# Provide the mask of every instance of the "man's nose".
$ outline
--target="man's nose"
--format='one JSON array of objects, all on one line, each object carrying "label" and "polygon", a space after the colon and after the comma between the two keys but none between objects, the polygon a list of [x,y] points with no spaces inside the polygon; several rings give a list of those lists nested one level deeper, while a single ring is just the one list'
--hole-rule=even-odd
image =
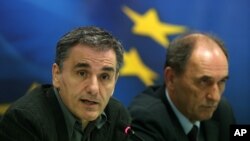
[{"label": "man's nose", "polygon": [[210,92],[208,93],[207,98],[213,101],[219,101],[221,97],[221,92],[219,88],[218,84],[214,84],[211,88]]},{"label": "man's nose", "polygon": [[99,87],[98,78],[95,76],[91,77],[90,77],[87,83],[88,83],[87,86],[87,93],[93,95],[99,94],[98,93]]}]

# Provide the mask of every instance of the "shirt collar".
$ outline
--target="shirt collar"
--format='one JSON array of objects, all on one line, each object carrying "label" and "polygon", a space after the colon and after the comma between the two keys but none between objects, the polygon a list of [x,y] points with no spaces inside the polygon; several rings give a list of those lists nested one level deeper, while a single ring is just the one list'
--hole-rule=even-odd
[{"label": "shirt collar", "polygon": [[199,130],[200,125],[200,121],[196,121],[193,123],[190,122],[187,117],[184,116],[177,108],[171,100],[168,93],[167,88],[165,91],[166,95],[166,97],[168,101],[170,104],[170,105],[178,119],[181,125],[184,130],[185,134],[188,134],[191,129],[192,129],[193,125],[196,125],[198,128]]},{"label": "shirt collar", "polygon": [[72,115],[62,101],[60,96],[59,95],[58,90],[55,88],[54,87],[55,94],[57,98],[57,99],[59,102],[59,104],[62,110],[65,120],[68,131],[69,136],[71,137],[73,133],[75,123],[77,122],[76,118]]},{"label": "shirt collar", "polygon": [[107,119],[107,117],[105,113],[106,112],[102,112],[101,117],[100,115],[96,122],[96,125],[97,129],[103,128],[101,127],[106,123]]}]

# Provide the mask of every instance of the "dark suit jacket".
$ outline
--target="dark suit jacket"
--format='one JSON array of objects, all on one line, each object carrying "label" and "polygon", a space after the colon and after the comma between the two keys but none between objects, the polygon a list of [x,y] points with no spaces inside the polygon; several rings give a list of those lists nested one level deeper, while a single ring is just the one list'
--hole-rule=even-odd
[{"label": "dark suit jacket", "polygon": [[[147,88],[143,93],[136,96],[129,107],[129,111],[132,117],[132,126],[138,136],[142,137],[146,141],[188,141],[183,129],[176,116],[171,108],[167,99],[165,95],[165,87],[161,86],[155,86]],[[232,110],[228,103],[223,99],[222,99],[218,107],[213,116],[210,120],[204,121],[201,122],[201,130],[203,133],[206,141],[229,141],[229,125],[236,122],[235,121]]]},{"label": "dark suit jacket", "polygon": [[[35,89],[18,100],[14,103],[12,105],[5,114],[0,122],[0,140],[3,141],[69,141],[68,131],[67,130],[66,125],[63,114],[58,102],[54,93],[53,87],[50,85],[45,85]],[[100,130],[94,126],[94,122],[90,122],[84,133],[85,139],[84,141],[90,136],[91,141],[110,141],[127,140],[127,135],[124,134],[124,130],[123,128],[124,124],[130,125],[130,117],[125,107],[122,106],[118,101],[113,98],[111,98],[105,110],[107,117],[107,121]]]}]

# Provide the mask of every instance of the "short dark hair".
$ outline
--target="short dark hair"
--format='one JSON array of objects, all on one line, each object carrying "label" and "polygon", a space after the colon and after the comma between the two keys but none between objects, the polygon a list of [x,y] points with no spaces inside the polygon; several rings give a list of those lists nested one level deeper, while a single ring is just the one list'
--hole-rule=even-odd
[{"label": "short dark hair", "polygon": [[217,37],[211,34],[207,33],[193,32],[189,32],[178,37],[172,41],[169,45],[167,49],[165,65],[164,68],[168,67],[168,66],[172,68],[178,76],[184,73],[186,66],[187,63],[191,55],[198,40],[197,36],[193,36],[196,35],[200,35],[212,40],[213,41],[221,48],[225,55],[228,60],[228,54],[223,42]]},{"label": "short dark hair", "polygon": [[108,32],[101,28],[93,26],[87,26],[85,27],[81,27],[74,29],[63,36],[61,38],[58,42],[56,48],[56,50],[55,63],[58,64],[60,69],[64,68],[63,67],[63,63],[68,56],[71,48],[79,44],[86,45],[91,48],[102,51],[102,50],[113,49],[116,55],[117,63],[116,68],[117,73],[123,64],[123,57],[124,49],[120,41],[119,41],[113,36]]}]

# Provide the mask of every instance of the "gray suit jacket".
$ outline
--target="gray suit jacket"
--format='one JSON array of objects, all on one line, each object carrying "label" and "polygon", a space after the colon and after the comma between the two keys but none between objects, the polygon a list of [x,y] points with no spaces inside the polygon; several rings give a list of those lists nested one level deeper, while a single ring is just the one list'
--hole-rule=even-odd
[{"label": "gray suit jacket", "polygon": [[[165,93],[165,86],[152,86],[147,89],[141,94],[135,97],[129,107],[129,111],[132,117],[132,126],[138,136],[142,137],[146,141],[189,141],[183,130],[177,118],[169,104],[166,98]],[[206,141],[229,141],[229,137],[230,129],[229,131],[230,124],[235,123],[235,119],[231,108],[227,102],[223,98],[213,116],[210,120],[204,121],[201,122],[201,130]]]}]

